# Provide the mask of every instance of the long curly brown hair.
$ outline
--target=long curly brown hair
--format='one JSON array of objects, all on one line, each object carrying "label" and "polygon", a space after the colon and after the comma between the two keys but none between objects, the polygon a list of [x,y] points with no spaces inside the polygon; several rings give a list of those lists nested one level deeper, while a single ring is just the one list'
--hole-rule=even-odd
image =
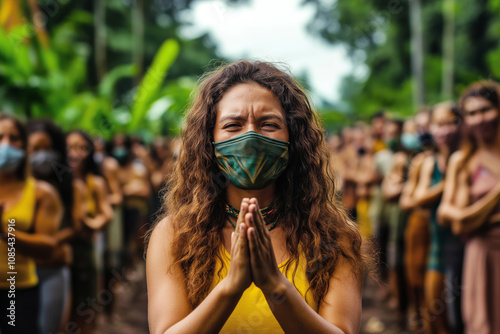
[{"label": "long curly brown hair", "polygon": [[307,262],[306,274],[313,296],[318,302],[322,300],[329,287],[329,280],[342,258],[348,261],[356,277],[362,278],[369,262],[361,250],[361,237],[355,225],[349,221],[345,210],[335,195],[336,187],[320,118],[313,110],[305,92],[288,73],[267,62],[251,62],[243,60],[222,67],[203,76],[186,117],[180,156],[168,183],[169,191],[164,197],[164,211],[159,220],[169,215],[174,226],[173,256],[175,265],[180,265],[183,271],[190,302],[195,308],[207,296],[215,273],[216,261],[221,261],[222,230],[225,225],[226,186],[228,182],[217,166],[212,142],[218,103],[226,91],[237,84],[254,82],[272,91],[281,103],[286,119],[289,135],[289,163],[287,168],[277,180],[274,205],[278,224],[286,233],[286,247],[291,256],[286,266],[286,270],[304,254]]}]

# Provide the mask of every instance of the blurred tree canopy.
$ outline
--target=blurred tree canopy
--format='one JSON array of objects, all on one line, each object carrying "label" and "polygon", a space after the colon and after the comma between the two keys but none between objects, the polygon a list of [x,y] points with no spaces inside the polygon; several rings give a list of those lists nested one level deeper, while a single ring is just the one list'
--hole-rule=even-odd
[{"label": "blurred tree canopy", "polygon": [[[304,4],[315,8],[315,15],[309,24],[308,30],[331,44],[340,43],[346,47],[350,56],[356,64],[368,66],[368,75],[363,78],[348,76],[343,79],[341,110],[365,119],[376,110],[384,108],[402,116],[412,114],[418,106],[413,103],[413,76],[411,63],[413,50],[411,42],[412,34],[410,4],[413,0],[408,1],[396,0],[358,0],[342,1],[320,0],[303,0]],[[499,80],[500,73],[500,0],[482,0],[442,1],[420,0],[419,4],[422,13],[420,25],[423,39],[423,71],[424,103],[431,105],[448,97],[443,90],[443,65],[452,62],[452,95],[455,100],[465,87],[473,81],[488,79]],[[450,59],[443,50],[451,44],[453,52]],[[452,28],[445,33],[446,24]]]},{"label": "blurred tree canopy", "polygon": [[[37,117],[50,117],[66,128],[82,128],[94,135],[107,138],[120,131],[167,135],[179,133],[185,105],[198,77],[207,70],[211,60],[219,58],[216,52],[217,46],[207,33],[195,39],[185,39],[179,33],[180,26],[190,23],[182,21],[183,13],[189,9],[195,0],[19,0],[0,0],[0,110],[17,114],[24,118]],[[238,3],[247,0],[227,0],[227,2]]]}]

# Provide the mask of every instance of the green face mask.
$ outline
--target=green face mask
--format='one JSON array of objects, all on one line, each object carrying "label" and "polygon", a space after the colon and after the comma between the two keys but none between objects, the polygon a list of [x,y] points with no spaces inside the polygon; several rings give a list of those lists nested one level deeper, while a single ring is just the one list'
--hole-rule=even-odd
[{"label": "green face mask", "polygon": [[232,184],[239,188],[250,190],[262,189],[278,178],[287,167],[289,158],[288,149],[289,142],[274,139],[260,134],[254,131],[248,131],[248,132],[230,139],[213,143],[215,148],[215,154],[219,167]]}]

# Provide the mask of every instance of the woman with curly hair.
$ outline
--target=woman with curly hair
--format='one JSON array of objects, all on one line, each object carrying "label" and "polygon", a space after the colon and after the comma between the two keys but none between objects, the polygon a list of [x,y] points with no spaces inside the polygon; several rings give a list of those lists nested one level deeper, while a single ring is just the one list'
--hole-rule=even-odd
[{"label": "woman with curly hair", "polygon": [[353,333],[358,331],[360,322],[362,285],[367,262],[361,251],[361,237],[335,197],[335,184],[329,161],[329,155],[321,125],[304,92],[288,74],[268,63],[240,61],[221,68],[205,76],[186,118],[180,155],[170,180],[170,190],[166,196],[164,216],[151,231],[147,256],[147,271],[150,333],[246,332],[329,333]]}]

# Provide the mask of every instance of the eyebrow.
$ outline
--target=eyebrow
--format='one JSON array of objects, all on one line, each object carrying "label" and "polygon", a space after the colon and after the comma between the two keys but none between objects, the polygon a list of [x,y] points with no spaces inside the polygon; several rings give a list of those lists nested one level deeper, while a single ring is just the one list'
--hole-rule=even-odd
[{"label": "eyebrow", "polygon": [[490,105],[481,107],[482,108],[478,108],[471,110],[464,110],[465,113],[472,113],[489,110],[490,109],[495,107],[491,104]]},{"label": "eyebrow", "polygon": [[[219,123],[222,123],[228,120],[241,121],[247,120],[245,119],[247,118],[239,115],[229,115],[222,117],[219,121]],[[279,121],[284,122],[284,118],[275,114],[265,114],[267,115],[263,115],[256,120],[261,121],[272,119],[275,119]]]}]

